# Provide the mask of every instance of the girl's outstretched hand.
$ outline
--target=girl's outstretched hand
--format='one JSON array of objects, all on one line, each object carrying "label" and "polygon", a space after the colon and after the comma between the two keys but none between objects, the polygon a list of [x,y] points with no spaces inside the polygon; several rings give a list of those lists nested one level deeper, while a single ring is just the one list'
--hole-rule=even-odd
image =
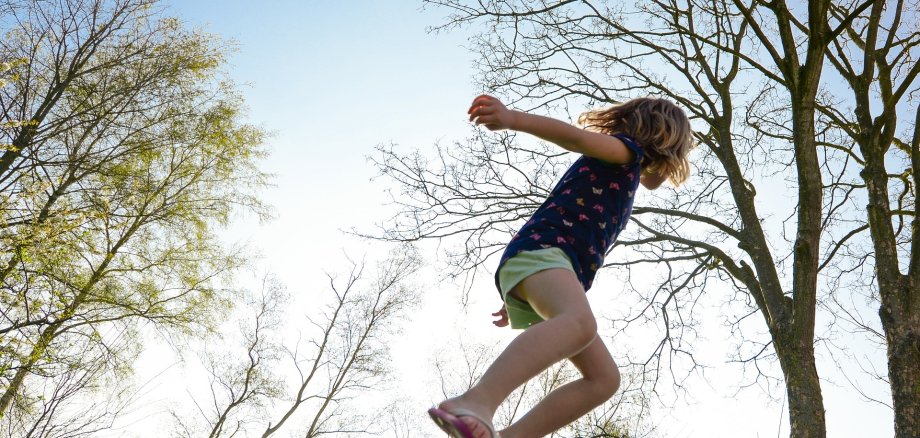
[{"label": "girl's outstretched hand", "polygon": [[498,327],[504,327],[508,325],[509,321],[506,308],[503,305],[498,312],[492,313],[492,316],[499,317],[501,318],[497,321],[493,321],[493,324]]},{"label": "girl's outstretched hand", "polygon": [[506,108],[504,104],[496,98],[488,95],[481,95],[475,98],[471,106],[468,110],[469,120],[477,125],[483,125],[488,129],[492,131],[510,129],[515,117],[514,112]]}]

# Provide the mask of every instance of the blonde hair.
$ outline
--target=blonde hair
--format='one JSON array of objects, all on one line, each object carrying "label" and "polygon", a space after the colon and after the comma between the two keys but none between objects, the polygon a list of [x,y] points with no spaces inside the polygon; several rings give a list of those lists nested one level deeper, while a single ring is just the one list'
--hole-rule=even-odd
[{"label": "blonde hair", "polygon": [[687,116],[681,109],[667,99],[647,97],[633,99],[608,108],[585,112],[579,116],[578,123],[587,129],[607,134],[621,133],[632,137],[644,150],[643,171],[663,175],[676,187],[687,180],[690,173],[689,152],[696,146]]}]

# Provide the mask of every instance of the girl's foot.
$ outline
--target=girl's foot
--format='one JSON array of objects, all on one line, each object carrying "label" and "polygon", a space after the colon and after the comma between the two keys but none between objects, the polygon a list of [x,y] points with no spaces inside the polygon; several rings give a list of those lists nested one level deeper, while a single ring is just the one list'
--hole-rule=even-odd
[{"label": "girl's foot", "polygon": [[466,402],[458,397],[456,398],[447,400],[439,404],[438,408],[455,416],[465,425],[471,434],[471,438],[496,438],[499,436],[495,432],[491,420],[493,414],[487,412],[487,410],[481,406]]}]

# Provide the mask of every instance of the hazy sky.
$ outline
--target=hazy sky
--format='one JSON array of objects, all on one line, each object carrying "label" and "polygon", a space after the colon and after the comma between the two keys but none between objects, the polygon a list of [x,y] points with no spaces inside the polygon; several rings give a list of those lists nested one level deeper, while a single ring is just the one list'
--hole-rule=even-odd
[{"label": "hazy sky", "polygon": [[[250,110],[249,120],[275,133],[268,143],[272,152],[263,169],[276,174],[275,187],[265,191],[265,199],[275,207],[276,220],[262,226],[244,217],[225,234],[228,241],[243,241],[262,254],[260,268],[278,275],[303,306],[322,287],[323,271],[334,271],[344,252],[360,259],[367,246],[339,230],[353,228],[366,229],[386,218],[384,180],[371,181],[376,172],[367,159],[377,144],[394,142],[407,150],[463,138],[471,129],[464,116],[467,104],[479,91],[472,85],[474,55],[462,47],[466,39],[461,31],[437,36],[426,33],[426,27],[440,23],[446,11],[434,9],[422,12],[416,0],[366,1],[279,1],[173,0],[170,10],[193,26],[235,40],[238,48],[226,69],[241,86]],[[760,437],[789,436],[782,393],[772,403],[755,388],[736,393],[739,381],[730,364],[708,372],[709,384],[698,380],[689,396],[669,411],[657,410],[662,437]],[[458,285],[440,284],[433,277],[425,280],[432,293],[408,323],[406,333],[392,349],[401,371],[429,368],[433,352],[446,341],[439,334],[458,327],[489,342],[507,342],[514,333],[492,329],[488,313],[500,303],[486,276],[474,290],[468,317],[454,302]],[[890,413],[877,405],[861,403],[842,378],[823,386],[828,412],[828,437],[880,436],[877,430],[890,431]],[[701,356],[718,365],[724,365],[730,343],[715,323],[697,347]],[[415,391],[420,403],[436,403],[435,394],[424,394],[425,379],[403,375],[406,390]],[[616,306],[617,301],[598,287],[589,294],[595,307]],[[168,367],[171,362],[156,362],[149,353],[141,370],[148,373]],[[616,289],[616,279],[606,278],[598,285]],[[832,366],[824,367],[821,375],[834,375]],[[436,252],[425,253],[437,268]],[[137,436],[160,436],[135,429]],[[616,356],[617,342],[609,344]],[[418,416],[425,416],[422,404]]]}]

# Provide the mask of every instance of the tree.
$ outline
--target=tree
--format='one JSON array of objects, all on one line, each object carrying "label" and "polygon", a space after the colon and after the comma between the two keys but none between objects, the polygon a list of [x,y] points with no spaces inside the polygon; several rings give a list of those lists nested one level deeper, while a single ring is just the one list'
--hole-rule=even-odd
[{"label": "tree", "polygon": [[237,436],[254,427],[261,426],[273,403],[281,399],[283,392],[283,380],[275,370],[280,358],[282,349],[277,338],[284,314],[283,310],[289,298],[283,285],[274,277],[266,276],[258,293],[248,297],[245,303],[236,311],[248,313],[230,320],[237,322],[239,338],[229,336],[225,339],[210,339],[203,348],[202,361],[209,377],[211,401],[201,404],[193,396],[193,401],[201,418],[188,418],[175,409],[171,409],[177,433],[182,436],[193,437],[206,435],[211,438]]},{"label": "tree", "polygon": [[[183,436],[229,437],[239,434],[259,434],[263,437],[275,436],[278,432],[295,430],[307,438],[326,435],[373,434],[384,418],[362,418],[354,399],[367,396],[379,388],[388,376],[389,353],[386,344],[390,336],[399,330],[399,322],[417,300],[417,293],[408,283],[421,264],[416,251],[407,245],[393,250],[387,259],[377,264],[375,272],[365,272],[366,264],[353,262],[345,279],[329,276],[328,302],[318,315],[308,314],[311,329],[308,337],[286,345],[279,343],[276,322],[280,320],[285,302],[277,294],[278,284],[268,286],[251,308],[255,311],[253,322],[244,326],[244,353],[209,355],[206,360],[211,378],[211,398],[203,407],[196,402],[207,428],[196,427],[195,422],[174,414],[178,421],[177,428]],[[289,362],[294,385],[285,385],[284,362],[285,355]],[[280,354],[265,354],[273,350]]]},{"label": "tree", "polygon": [[[764,377],[758,361],[775,357],[780,364],[786,388],[792,437],[825,437],[824,407],[814,354],[816,313],[819,293],[834,282],[823,274],[841,263],[839,251],[854,234],[847,208],[858,196],[844,178],[855,166],[839,147],[839,133],[817,107],[829,44],[849,31],[874,1],[852,3],[847,9],[821,0],[794,7],[781,1],[653,1],[630,8],[589,1],[468,2],[460,0],[433,0],[425,3],[451,11],[446,23],[434,30],[483,25],[487,28],[474,39],[474,50],[481,55],[479,81],[484,89],[504,92],[520,109],[566,109],[577,103],[589,106],[610,104],[641,94],[657,94],[679,103],[691,115],[701,148],[693,158],[697,178],[686,188],[648,197],[633,209],[633,229],[621,236],[607,267],[631,268],[650,263],[664,276],[655,286],[629,284],[640,290],[641,312],[661,318],[659,326],[664,335],[649,358],[635,362],[657,381],[662,366],[684,358],[688,374],[698,367],[691,346],[696,322],[692,309],[711,279],[733,288],[734,312],[728,321],[735,334],[749,326],[748,316],[761,314],[770,339],[744,338],[735,360],[754,365],[759,378]],[[561,164],[552,149],[521,146],[510,133],[439,149],[440,166],[432,166],[419,156],[404,156],[384,147],[376,164],[402,188],[394,201],[402,207],[392,226],[385,226],[381,237],[392,240],[464,237],[463,255],[452,259],[459,272],[476,268],[501,247],[520,220],[542,201]],[[757,201],[785,183],[794,203],[776,209]],[[781,223],[764,219],[774,215],[789,218]],[[624,327],[643,315],[624,317]],[[791,239],[785,235],[787,223],[795,230]]]},{"label": "tree", "polygon": [[[82,362],[66,368],[58,374],[31,381],[29,391],[34,397],[26,412],[21,409],[14,409],[0,421],[0,429],[6,437],[17,438],[91,437],[114,428],[120,417],[137,405],[139,391],[129,378],[127,366],[113,369],[113,365],[125,360],[91,351]],[[126,341],[108,343],[108,347],[114,350],[131,347]]]},{"label": "tree", "polygon": [[[869,229],[871,239],[879,312],[888,352],[888,372],[895,417],[895,436],[900,437],[920,436],[920,240],[920,208],[917,204],[917,189],[920,185],[920,113],[915,102],[920,88],[917,84],[920,66],[916,59],[916,48],[920,41],[920,30],[916,25],[920,16],[917,4],[879,1],[862,13],[854,3],[832,4],[831,13],[834,17],[854,17],[852,24],[832,42],[827,58],[836,73],[845,80],[846,87],[820,101],[819,109],[850,142],[838,146],[858,165],[861,184],[854,178],[851,184],[865,191],[868,199],[863,222],[853,230],[853,234]],[[913,132],[898,128],[898,121],[914,111]]]},{"label": "tree", "polygon": [[162,15],[155,1],[139,0],[0,1],[4,38],[0,44],[0,60],[25,60],[16,77],[0,89],[0,109],[5,120],[21,120],[25,123],[5,124],[0,131],[7,146],[0,157],[0,337],[0,413],[18,422],[40,421],[43,382],[53,382],[77,371],[84,372],[78,391],[90,391],[96,382],[115,371],[127,372],[139,346],[141,329],[154,329],[166,336],[187,336],[209,331],[229,304],[231,289],[221,285],[242,261],[237,251],[220,246],[213,234],[237,208],[268,214],[254,194],[267,177],[256,168],[264,136],[260,129],[243,123],[242,101],[230,82],[218,80],[228,47],[210,35],[184,29],[179,20]]}]

